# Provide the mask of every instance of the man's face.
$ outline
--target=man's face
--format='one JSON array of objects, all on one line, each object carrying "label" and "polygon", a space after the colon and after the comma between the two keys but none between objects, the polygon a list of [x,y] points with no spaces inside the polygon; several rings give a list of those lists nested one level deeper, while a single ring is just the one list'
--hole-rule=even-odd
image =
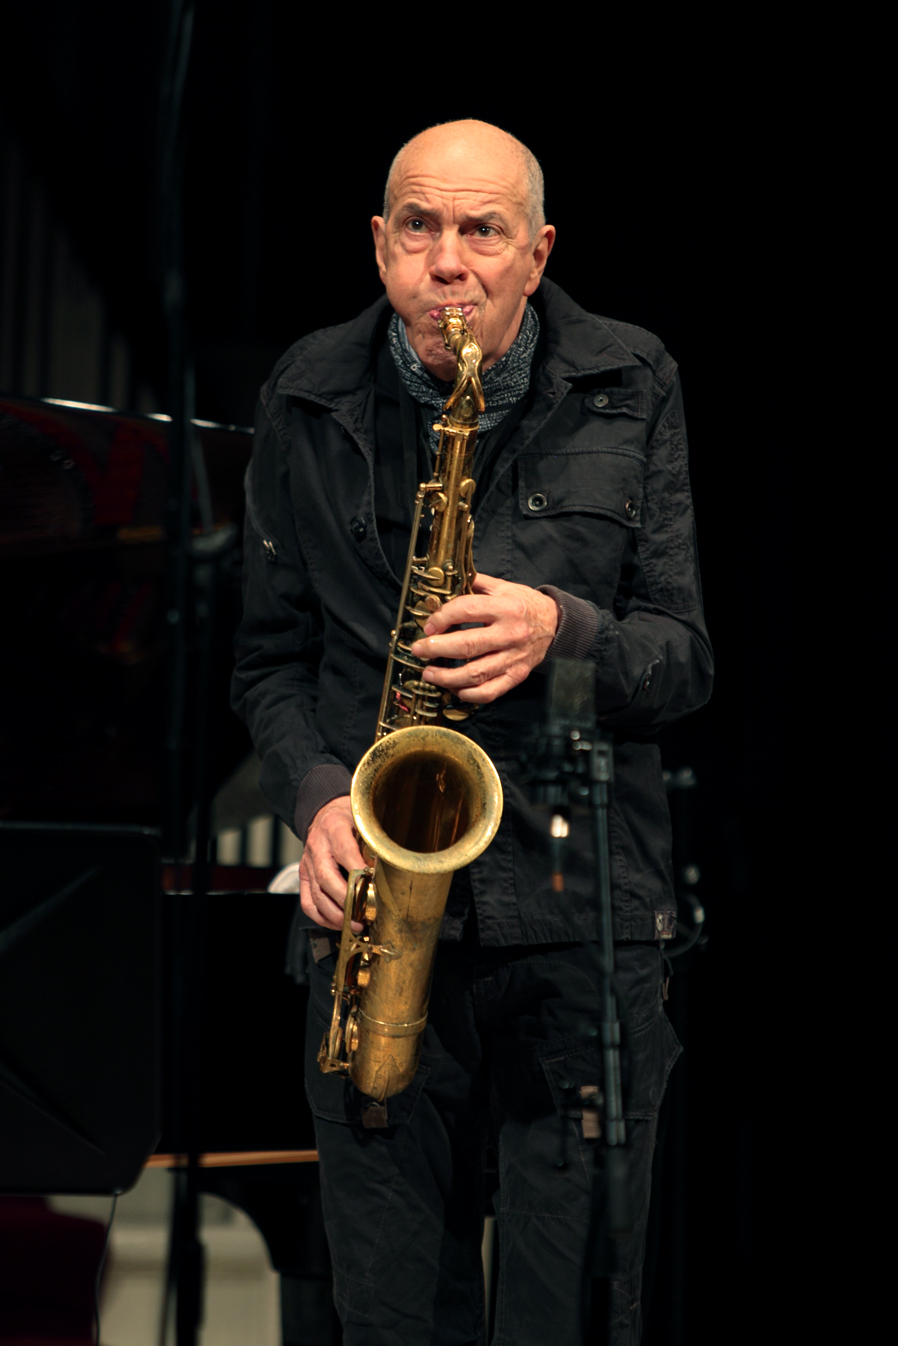
[{"label": "man's face", "polygon": [[468,326],[482,347],[484,370],[503,356],[517,335],[528,296],[536,290],[555,237],[553,226],[543,226],[532,240],[528,232],[526,188],[522,164],[511,143],[492,127],[487,134],[440,126],[419,136],[404,153],[391,184],[389,221],[377,216],[372,221],[379,270],[391,303],[405,323],[410,343],[429,371],[447,382],[455,376],[455,357],[444,346],[438,323],[441,308],[451,305],[463,308]]}]

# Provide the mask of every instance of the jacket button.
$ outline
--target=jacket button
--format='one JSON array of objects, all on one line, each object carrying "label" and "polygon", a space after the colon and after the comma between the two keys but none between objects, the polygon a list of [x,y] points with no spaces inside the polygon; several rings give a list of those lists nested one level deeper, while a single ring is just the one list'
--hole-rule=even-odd
[{"label": "jacket button", "polygon": [[367,525],[364,518],[357,516],[350,521],[349,529],[356,542],[360,542],[365,538],[367,530]]},{"label": "jacket button", "polygon": [[608,393],[600,392],[595,395],[593,402],[594,406],[598,408],[603,408],[609,404],[609,398]]},{"label": "jacket button", "polygon": [[540,492],[534,492],[528,499],[527,503],[530,510],[534,512],[541,512],[548,506],[548,500],[546,495]]},{"label": "jacket button", "polygon": [[638,509],[634,501],[632,499],[625,502],[624,511],[628,519],[635,519],[638,513]]}]

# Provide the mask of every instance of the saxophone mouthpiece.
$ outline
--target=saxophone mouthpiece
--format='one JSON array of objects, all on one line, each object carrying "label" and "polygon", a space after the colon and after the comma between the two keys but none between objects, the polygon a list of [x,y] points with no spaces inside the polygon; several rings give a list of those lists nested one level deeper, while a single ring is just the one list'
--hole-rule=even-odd
[{"label": "saxophone mouthpiece", "polygon": [[446,348],[453,349],[452,338],[467,334],[467,325],[463,311],[460,307],[448,306],[441,310],[438,322]]}]

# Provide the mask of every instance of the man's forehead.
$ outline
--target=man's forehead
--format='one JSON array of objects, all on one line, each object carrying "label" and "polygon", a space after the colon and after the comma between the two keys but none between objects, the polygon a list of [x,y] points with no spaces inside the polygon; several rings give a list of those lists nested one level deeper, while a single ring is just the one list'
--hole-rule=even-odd
[{"label": "man's forehead", "polygon": [[474,163],[452,165],[432,161],[402,164],[391,186],[391,209],[403,208],[409,204],[436,209],[449,204],[468,212],[511,211],[515,213],[524,208],[526,200],[526,186],[521,173],[499,171],[490,164]]}]

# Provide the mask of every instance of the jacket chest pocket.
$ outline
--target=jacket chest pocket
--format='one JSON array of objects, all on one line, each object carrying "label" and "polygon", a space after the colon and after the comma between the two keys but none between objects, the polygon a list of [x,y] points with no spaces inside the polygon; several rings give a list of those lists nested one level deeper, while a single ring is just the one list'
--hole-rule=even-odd
[{"label": "jacket chest pocket", "polygon": [[585,452],[526,455],[520,459],[518,493],[519,514],[526,519],[551,520],[563,515],[584,514],[611,519],[626,527],[640,527],[643,489],[644,456],[630,451],[598,450]]},{"label": "jacket chest pocket", "polygon": [[518,464],[517,498],[512,505],[512,577],[525,584],[551,584],[604,606],[610,606],[619,583],[623,553],[633,531],[642,525],[644,456],[637,452],[601,449],[572,452],[546,452],[522,456]]}]

